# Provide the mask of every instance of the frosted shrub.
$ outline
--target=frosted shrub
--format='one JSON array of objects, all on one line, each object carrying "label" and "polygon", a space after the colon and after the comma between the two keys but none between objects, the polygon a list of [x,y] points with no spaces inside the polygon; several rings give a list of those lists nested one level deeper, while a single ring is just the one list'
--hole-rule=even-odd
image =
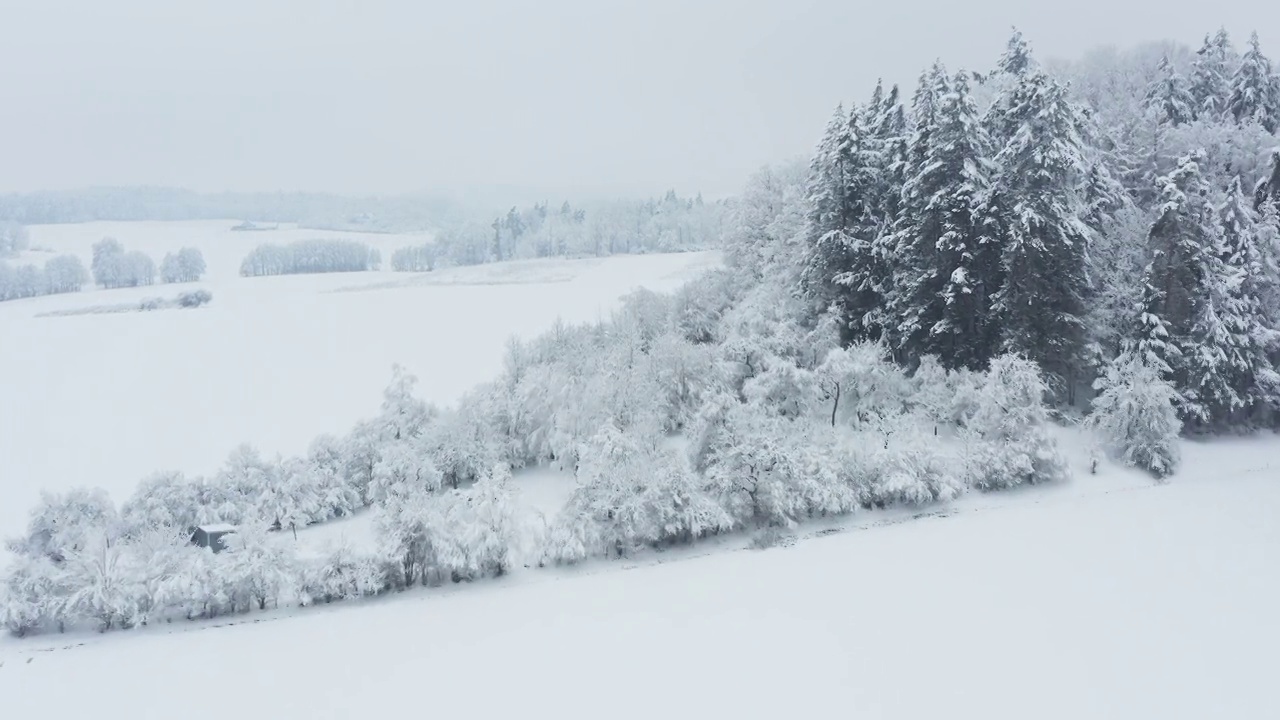
[{"label": "frosted shrub", "polygon": [[66,601],[71,614],[97,621],[102,632],[117,625],[123,628],[132,626],[138,620],[141,589],[139,582],[140,573],[119,543],[103,537],[93,539],[86,547],[70,554],[64,563],[71,591]]},{"label": "frosted shrub", "polygon": [[768,368],[763,372],[745,381],[743,388],[743,395],[750,403],[770,409],[786,418],[798,418],[809,411],[812,400],[817,393],[818,380],[814,373],[797,367],[785,360],[773,359],[768,364]]},{"label": "frosted shrub", "polygon": [[19,637],[44,629],[61,629],[65,621],[69,591],[64,574],[49,558],[19,556],[6,570],[3,584],[0,588],[0,622],[13,634]]},{"label": "frosted shrub", "polygon": [[994,360],[977,395],[974,412],[968,426],[971,433],[968,460],[970,479],[974,486],[983,490],[1001,489],[1023,484],[1039,483],[1064,479],[1068,473],[1066,463],[1048,432],[1048,412],[1043,402],[1047,387],[1036,364],[1020,357],[1005,355]]},{"label": "frosted shrub", "polygon": [[47,557],[59,563],[71,553],[84,549],[96,538],[105,534],[115,535],[119,528],[119,518],[115,507],[104,490],[77,488],[62,494],[42,492],[40,502],[31,512],[25,535],[8,541],[9,548],[16,553],[33,557]]},{"label": "frosted shrub", "polygon": [[706,476],[711,490],[738,524],[790,526],[803,517],[851,511],[857,504],[857,491],[843,481],[830,439],[806,429],[806,421],[792,422],[767,414],[754,406],[738,405],[727,410],[723,427],[708,447]]},{"label": "frosted shrub", "polygon": [[580,453],[579,484],[569,502],[548,530],[544,560],[559,564],[575,562],[595,553],[620,555],[637,547],[689,542],[708,534],[729,529],[733,521],[707,492],[702,481],[675,452],[657,448],[652,440],[639,438],[608,424],[585,445]]},{"label": "frosted shrub", "polygon": [[375,464],[367,496],[371,503],[383,503],[394,494],[407,491],[419,491],[432,492],[440,489],[443,484],[442,476],[429,455],[425,444],[415,439],[390,442],[384,446],[381,457]]},{"label": "frosted shrub", "polygon": [[377,556],[359,553],[349,545],[343,544],[334,548],[321,558],[305,563],[301,571],[301,599],[304,604],[324,603],[379,594],[383,591],[387,581],[383,564]]},{"label": "frosted shrub", "polygon": [[180,307],[187,308],[194,308],[202,306],[212,301],[212,294],[206,290],[198,290],[179,294],[177,298],[177,303]]},{"label": "frosted shrub", "polygon": [[1087,421],[1088,426],[1097,434],[1109,452],[1127,465],[1152,472],[1156,477],[1164,477],[1174,472],[1179,461],[1178,438],[1183,426],[1176,409],[1177,391],[1149,364],[1139,355],[1126,353],[1107,366],[1106,373],[1094,383],[1099,395],[1093,400],[1093,410]]},{"label": "frosted shrub", "polygon": [[221,566],[227,575],[228,584],[233,588],[236,606],[247,609],[251,604],[256,604],[259,610],[265,610],[269,602],[278,605],[281,595],[292,591],[299,581],[295,558],[285,546],[272,541],[264,527],[257,526],[239,528],[230,538],[230,552],[226,554],[226,562]]},{"label": "frosted shrub", "polygon": [[917,506],[953,500],[967,490],[966,469],[934,436],[926,421],[918,416],[909,416],[893,424],[876,456],[878,478],[871,493],[876,505],[898,505]]},{"label": "frosted shrub", "polygon": [[855,426],[903,413],[910,396],[910,385],[900,369],[890,363],[884,346],[872,343],[860,343],[850,347],[831,350],[816,371],[831,425],[842,423]]}]

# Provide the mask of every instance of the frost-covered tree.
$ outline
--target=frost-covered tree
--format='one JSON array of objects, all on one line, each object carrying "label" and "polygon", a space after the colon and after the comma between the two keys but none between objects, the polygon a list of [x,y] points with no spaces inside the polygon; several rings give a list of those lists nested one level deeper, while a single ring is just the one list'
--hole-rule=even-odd
[{"label": "frost-covered tree", "polygon": [[320,557],[306,562],[301,569],[300,575],[302,600],[303,604],[313,604],[321,601],[326,602],[376,595],[384,591],[389,583],[386,566],[378,555],[359,552],[349,544],[344,543],[330,549]]},{"label": "frost-covered tree", "polygon": [[1255,31],[1250,38],[1248,50],[1244,54],[1232,80],[1231,90],[1227,103],[1227,112],[1239,123],[1253,122],[1262,126],[1269,132],[1274,133],[1280,123],[1280,82],[1273,73],[1270,59],[1262,53],[1258,36]]},{"label": "frost-covered tree", "polygon": [[179,472],[160,472],[143,479],[131,497],[121,507],[120,516],[127,534],[131,536],[162,528],[170,528],[176,531],[187,531],[196,526],[213,520],[201,506],[197,487]]},{"label": "frost-covered tree", "polygon": [[12,257],[29,248],[29,233],[27,228],[19,223],[3,220],[0,224],[0,258]]},{"label": "frost-covered tree", "polygon": [[978,391],[973,414],[966,425],[976,440],[971,447],[971,482],[980,489],[987,490],[1059,480],[1067,476],[1066,464],[1048,431],[1049,420],[1044,401],[1048,388],[1037,365],[1032,361],[1013,355],[1004,355],[993,360]]},{"label": "frost-covered tree", "polygon": [[297,572],[293,565],[293,559],[284,546],[274,542],[263,525],[251,525],[238,528],[236,533],[229,538],[229,548],[223,568],[227,581],[233,590],[236,606],[246,609],[254,605],[264,611],[269,603],[277,605],[282,594],[291,590],[296,581]]},{"label": "frost-covered tree", "polygon": [[417,377],[398,364],[392,366],[392,380],[384,391],[380,417],[385,429],[386,436],[392,440],[402,440],[418,435],[434,415],[434,411],[423,401],[414,395]]},{"label": "frost-covered tree", "polygon": [[898,368],[889,363],[886,351],[882,345],[864,342],[845,348],[832,349],[815,372],[824,407],[829,407],[830,425],[844,424],[858,426],[886,416],[899,414],[904,410],[909,392],[906,379]]},{"label": "frost-covered tree", "polygon": [[579,550],[586,550],[582,555],[600,553],[621,555],[640,547],[676,542],[689,542],[708,533],[728,529],[732,522],[708,494],[700,478],[689,471],[676,454],[658,448],[652,439],[639,438],[612,425],[607,425],[587,441],[580,453],[577,489],[553,526],[545,553],[553,562],[572,562],[579,559]]},{"label": "frost-covered tree", "polygon": [[20,555],[4,570],[3,583],[0,587],[0,622],[14,635],[20,637],[42,630],[63,630],[70,610],[68,603],[71,591],[65,570],[48,557]]},{"label": "frost-covered tree", "polygon": [[40,502],[31,512],[25,534],[8,541],[9,549],[18,554],[33,557],[46,557],[56,562],[62,562],[69,554],[85,549],[94,538],[101,536],[114,540],[120,530],[117,510],[106,492],[100,489],[77,488],[61,494],[42,492]]},{"label": "frost-covered tree", "polygon": [[89,275],[80,259],[73,255],[63,255],[51,259],[45,264],[44,273],[48,292],[54,294],[80,291],[85,283],[89,282]]},{"label": "frost-covered tree", "polygon": [[119,287],[123,282],[122,277],[124,270],[122,263],[125,252],[123,246],[115,238],[105,238],[92,246],[92,258],[91,269],[95,283],[105,288]]},{"label": "frost-covered tree", "polygon": [[1196,102],[1187,81],[1176,69],[1167,56],[1161,58],[1157,73],[1157,79],[1147,88],[1146,99],[1147,107],[1156,112],[1161,121],[1176,126],[1188,123],[1196,118]]},{"label": "frost-covered tree", "polygon": [[131,627],[138,619],[140,589],[138,585],[138,575],[120,541],[103,534],[92,534],[85,546],[71,552],[66,558],[65,565],[71,588],[67,601],[70,613],[98,621],[100,631],[106,631],[117,625],[123,628]]},{"label": "frost-covered tree", "polygon": [[509,466],[497,465],[489,470],[475,485],[464,490],[449,491],[442,499],[445,504],[443,529],[440,534],[439,553],[442,566],[454,581],[500,576],[508,573],[515,564],[514,553],[518,538],[517,515],[510,488],[511,476]]},{"label": "frost-covered tree", "polygon": [[820,446],[813,426],[794,423],[750,405],[734,404],[727,406],[715,432],[708,434],[705,441],[705,473],[710,490],[739,526],[788,526],[810,516],[848,513],[857,507],[860,498],[853,487],[841,482],[828,463],[813,462],[813,455]]},{"label": "frost-covered tree", "polygon": [[1212,120],[1220,119],[1226,114],[1231,91],[1231,80],[1234,66],[1238,61],[1227,32],[1224,27],[1211,37],[1206,34],[1202,47],[1196,52],[1197,56],[1193,62],[1189,89],[1193,98],[1196,117]]},{"label": "frost-covered tree", "polygon": [[206,265],[202,254],[198,248],[182,248],[178,252],[166,254],[160,266],[160,275],[163,282],[168,283],[175,283],[194,282],[200,280],[206,271]]},{"label": "frost-covered tree", "polygon": [[1175,407],[1179,394],[1161,375],[1158,369],[1147,363],[1140,354],[1124,353],[1109,364],[1104,375],[1094,382],[1099,394],[1094,398],[1088,426],[1100,436],[1108,451],[1127,465],[1147,470],[1159,477],[1170,475],[1176,470],[1179,457],[1177,440],[1183,426]]},{"label": "frost-covered tree", "polygon": [[431,492],[439,490],[443,485],[443,479],[430,456],[429,449],[423,442],[416,440],[402,440],[388,443],[383,447],[380,457],[373,469],[372,478],[368,490],[369,502],[377,504],[384,503],[397,494],[407,492]]}]

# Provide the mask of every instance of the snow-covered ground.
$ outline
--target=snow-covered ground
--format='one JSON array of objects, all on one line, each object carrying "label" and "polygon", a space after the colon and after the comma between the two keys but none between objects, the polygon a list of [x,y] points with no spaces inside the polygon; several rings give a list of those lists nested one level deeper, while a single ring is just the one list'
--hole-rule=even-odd
[{"label": "snow-covered ground", "polygon": [[503,579],[358,603],[235,618],[231,627],[191,624],[104,635],[0,642],[0,691],[7,717],[171,717],[176,713],[310,719],[396,716],[417,711],[465,717],[817,717],[914,719],[1275,718],[1275,648],[1280,642],[1280,483],[1271,465],[1275,438],[1233,440],[1216,449],[1190,445],[1185,470],[1167,486],[1111,469],[1056,488],[968,498],[943,515],[883,524],[871,513],[832,535],[805,530],[796,544],[762,551],[673,552],[627,562],[595,563],[577,571],[522,571]]},{"label": "snow-covered ground", "polygon": [[[560,317],[573,323],[607,316],[620,296],[638,286],[670,290],[717,259],[710,253],[531,262],[450,270],[418,276],[387,272],[254,278],[238,277],[239,262],[256,244],[320,237],[355,238],[380,248],[385,261],[395,247],[426,242],[427,236],[363,235],[283,228],[273,232],[231,232],[234,221],[97,223],[30,227],[32,247],[79,254],[88,266],[92,244],[107,235],[156,258],[186,245],[201,249],[210,271],[203,283],[87,292],[0,303],[0,537],[19,532],[40,490],[101,485],[122,501],[145,475],[163,469],[198,474],[214,471],[237,444],[248,441],[267,453],[300,454],[318,433],[344,433],[359,419],[375,414],[394,362],[419,376],[418,394],[442,405],[499,373],[507,337],[535,335]],[[203,309],[36,318],[44,312],[133,301],[199,287],[212,291],[214,301]],[[24,259],[36,262],[51,255],[37,252]]]}]

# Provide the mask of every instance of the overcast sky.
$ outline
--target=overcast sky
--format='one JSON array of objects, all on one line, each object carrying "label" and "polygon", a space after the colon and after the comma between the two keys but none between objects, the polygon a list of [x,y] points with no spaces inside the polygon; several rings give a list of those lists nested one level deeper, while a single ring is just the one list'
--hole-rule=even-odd
[{"label": "overcast sky", "polygon": [[1016,23],[1041,57],[1074,57],[1095,46],[1169,38],[1196,44],[1205,31],[1225,24],[1240,45],[1256,26],[1269,53],[1280,59],[1280,5],[1270,0],[1078,0],[1050,3],[1027,0],[537,0],[355,0],[0,0],[0,190],[58,189],[94,185],[163,184],[206,190],[322,190],[344,192],[405,192],[492,186],[534,188],[550,193],[650,193],[669,187],[718,195],[732,192],[760,164],[809,152],[837,100],[866,97],[878,76],[910,83],[923,65],[940,56],[950,67],[989,68]]}]

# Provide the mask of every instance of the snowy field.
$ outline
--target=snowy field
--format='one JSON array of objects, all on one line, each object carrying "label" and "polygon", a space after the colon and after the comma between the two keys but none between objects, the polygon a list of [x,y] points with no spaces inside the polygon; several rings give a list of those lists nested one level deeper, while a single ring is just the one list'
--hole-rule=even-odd
[{"label": "snowy field", "polygon": [[[0,303],[0,537],[20,531],[40,490],[101,485],[122,501],[145,475],[163,469],[203,475],[217,469],[237,443],[251,442],[268,455],[302,453],[318,433],[346,433],[355,422],[376,412],[393,363],[399,362],[419,377],[418,394],[435,403],[449,404],[474,385],[497,376],[508,336],[540,334],[559,317],[574,323],[607,316],[619,297],[639,285],[666,291],[717,260],[713,253],[518,263],[443,271],[420,276],[389,272],[247,278],[237,275],[240,262],[255,245],[318,238],[356,238],[380,249],[385,262],[395,248],[427,241],[427,236],[338,233],[287,228],[269,232],[231,232],[234,220],[202,222],[95,223],[30,227],[32,247],[76,254],[89,264],[92,245],[106,235],[159,261],[166,252],[193,245],[204,253],[209,269],[205,282],[79,293]],[[214,302],[201,309],[37,318],[41,313],[171,296],[194,287],[211,290]],[[32,251],[22,261],[39,262],[51,255]]]},{"label": "snowy field", "polygon": [[229,628],[217,621],[97,636],[0,641],[0,693],[8,717],[170,717],[182,713],[305,719],[397,716],[416,707],[456,717],[679,718],[821,717],[902,719],[1276,718],[1274,649],[1280,642],[1280,521],[1274,438],[1187,446],[1185,470],[1167,486],[1109,468],[1059,487],[967,498],[942,515],[886,524],[871,513],[830,535],[805,528],[796,544],[763,551],[697,548],[620,563],[594,563],[576,571],[522,571],[502,580],[315,609],[248,616]]}]

